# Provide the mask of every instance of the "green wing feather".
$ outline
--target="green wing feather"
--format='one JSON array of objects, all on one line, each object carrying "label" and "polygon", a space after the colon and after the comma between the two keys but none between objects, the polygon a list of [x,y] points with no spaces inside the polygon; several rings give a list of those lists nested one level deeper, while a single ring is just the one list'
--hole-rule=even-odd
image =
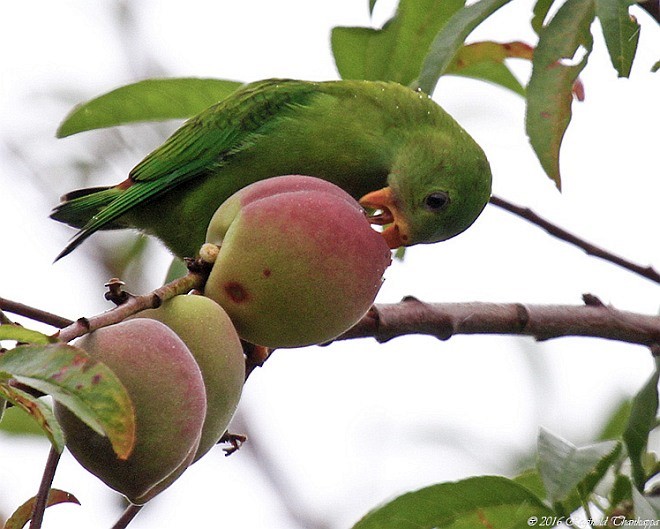
[{"label": "green wing feather", "polygon": [[149,155],[133,169],[129,175],[130,185],[124,189],[114,188],[85,196],[79,196],[58,206],[51,216],[58,219],[80,218],[84,213],[95,212],[58,256],[56,261],[71,252],[97,230],[117,226],[117,219],[139,204],[143,204],[187,181],[213,173],[225,164],[235,154],[249,147],[259,135],[265,134],[287,110],[306,103],[316,90],[317,83],[301,81],[272,79],[251,84],[239,89],[229,97],[190,119],[163,144]]}]

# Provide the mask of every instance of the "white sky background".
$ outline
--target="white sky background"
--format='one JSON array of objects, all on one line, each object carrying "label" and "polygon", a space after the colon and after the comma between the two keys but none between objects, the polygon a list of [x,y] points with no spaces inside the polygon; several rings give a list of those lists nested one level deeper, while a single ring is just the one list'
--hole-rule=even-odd
[{"label": "white sky background", "polygon": [[[620,396],[633,394],[651,372],[651,360],[645,349],[597,340],[565,339],[539,345],[528,339],[459,336],[443,343],[427,337],[405,337],[380,346],[370,340],[279,352],[248,381],[241,407],[256,442],[263,444],[292,488],[286,494],[309,518],[326,521],[329,528],[346,528],[376,504],[412,488],[483,473],[507,473],[511,458],[528,452],[541,425],[577,443],[589,441]],[[114,2],[26,1],[0,3],[0,295],[71,317],[97,313],[109,307],[102,299],[104,278],[91,269],[90,254],[81,248],[56,265],[50,264],[73,232],[47,219],[53,197],[70,190],[71,160],[91,158],[83,136],[56,141],[53,131],[72,105],[134,80],[144,71],[175,76],[203,76],[249,81],[274,76],[323,80],[337,77],[329,46],[329,29],[336,25],[380,25],[390,15],[394,1],[380,0],[372,23],[368,18],[367,0],[243,2],[134,2],[137,18],[132,40],[121,45],[111,15]],[[587,239],[640,263],[660,267],[658,208],[660,188],[657,160],[660,76],[648,72],[660,55],[660,32],[640,9],[635,12],[643,25],[637,60],[630,80],[617,80],[596,25],[594,52],[582,77],[588,100],[576,105],[562,153],[563,193],[559,194],[543,174],[524,135],[523,99],[497,87],[458,78],[443,78],[434,96],[482,145],[493,165],[495,193],[531,208]],[[650,313],[658,311],[658,287],[650,282],[592,258],[503,211],[489,206],[478,222],[462,236],[442,244],[415,248],[389,269],[378,301],[395,302],[408,293],[428,301],[488,301],[579,304],[581,294],[587,291],[620,308]],[[240,453],[226,460],[218,449],[198,463],[139,516],[130,527],[228,526],[271,529],[295,527],[255,463]],[[110,527],[117,515],[116,497],[70,458],[64,457],[54,484],[77,495],[84,507],[59,506],[47,511],[45,528]],[[6,514],[36,492],[48,446],[43,440],[17,440],[0,433],[0,513]],[[518,0],[476,31],[469,39],[535,40],[528,23],[532,3]],[[161,139],[147,127],[118,129],[127,144],[125,157],[107,160],[101,184],[117,183]],[[151,289],[161,282],[167,263],[165,251],[155,249]],[[137,131],[146,135],[149,148],[130,146]],[[519,62],[519,72],[524,79],[530,68]]]}]

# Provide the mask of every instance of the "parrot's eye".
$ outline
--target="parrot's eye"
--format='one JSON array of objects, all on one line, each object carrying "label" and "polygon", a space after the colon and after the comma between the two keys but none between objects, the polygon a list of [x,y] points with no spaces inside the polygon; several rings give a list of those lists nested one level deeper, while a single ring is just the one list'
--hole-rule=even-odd
[{"label": "parrot's eye", "polygon": [[442,192],[435,192],[426,196],[424,200],[424,206],[428,211],[433,212],[438,212],[444,209],[448,205],[450,201],[449,197],[446,193]]}]

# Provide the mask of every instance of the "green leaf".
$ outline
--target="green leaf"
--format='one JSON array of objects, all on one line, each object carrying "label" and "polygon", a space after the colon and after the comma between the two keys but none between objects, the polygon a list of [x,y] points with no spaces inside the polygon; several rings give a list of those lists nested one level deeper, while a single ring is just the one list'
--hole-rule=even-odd
[{"label": "green leaf", "polygon": [[538,36],[541,32],[546,18],[549,11],[555,0],[537,0],[534,6],[533,11],[533,17],[531,23],[532,28]]},{"label": "green leaf", "polygon": [[123,385],[109,368],[80,349],[66,344],[59,343],[40,346],[21,346],[0,355],[0,372],[4,372],[23,384],[50,395],[69,409],[99,434],[107,436],[119,458],[125,459],[130,455],[135,441],[135,416],[132,403]]},{"label": "green leaf", "polygon": [[[31,519],[32,513],[36,499],[36,497],[33,497],[18,508],[7,521],[3,529],[22,529]],[[58,504],[65,503],[74,503],[80,505],[80,503],[75,496],[67,492],[57,489],[50,489],[46,505],[48,507]]]},{"label": "green leaf", "polygon": [[227,80],[192,78],[172,78],[168,79],[148,79],[121,87],[75,107],[62,122],[56,133],[57,137],[61,138],[85,131],[131,123],[188,118],[225,98],[238,88],[243,83]]},{"label": "green leaf", "polygon": [[369,11],[370,15],[373,15],[373,11],[377,0],[369,0]]},{"label": "green leaf", "polygon": [[525,90],[503,61],[508,58],[515,58],[531,60],[533,55],[533,48],[525,43],[517,42],[500,43],[491,41],[481,41],[461,47],[447,69],[446,74],[460,75],[490,82],[507,88],[524,97]]},{"label": "green leaf", "polygon": [[443,528],[462,529],[471,529],[477,527],[487,527],[491,529],[527,529],[529,517],[551,516],[553,512],[536,496],[524,487],[507,478],[496,476],[480,476],[456,482],[438,484],[405,494],[370,512],[355,525],[352,529],[439,529]]},{"label": "green leaf", "polygon": [[26,328],[16,324],[4,324],[0,326],[0,340],[11,340],[24,343],[43,344],[54,343],[56,339],[37,331]]},{"label": "green leaf", "polygon": [[357,27],[334,27],[331,36],[331,44],[337,68],[342,78],[349,79],[382,80],[395,81],[408,86],[419,75],[422,63],[435,36],[451,16],[464,5],[464,0],[400,0],[396,14],[380,29]]},{"label": "green leaf", "polygon": [[638,44],[640,29],[639,24],[629,13],[629,7],[633,2],[626,0],[595,0],[596,14],[600,22],[612,64],[617,71],[619,77],[629,77]]},{"label": "green leaf", "polygon": [[632,401],[626,398],[619,403],[607,420],[597,438],[597,440],[602,440],[617,439],[621,438],[628,422],[632,406]]},{"label": "green leaf", "polygon": [[642,491],[646,481],[646,475],[643,464],[643,456],[647,447],[649,433],[654,428],[658,409],[658,382],[660,378],[660,359],[656,358],[656,368],[654,373],[633,399],[628,423],[623,434],[623,438],[631,463],[633,481],[638,490]]},{"label": "green leaf", "polygon": [[609,501],[612,506],[616,506],[623,502],[632,500],[632,492],[633,488],[630,480],[627,475],[617,474],[609,493]]},{"label": "green leaf", "polygon": [[531,468],[524,471],[519,475],[514,477],[513,481],[523,486],[540,498],[545,498],[546,491],[540,475],[537,469]]},{"label": "green leaf", "polygon": [[179,278],[184,277],[188,273],[188,269],[186,263],[181,259],[177,257],[174,257],[167,271],[165,279],[164,284],[166,284]]},{"label": "green leaf", "polygon": [[595,470],[604,459],[607,463],[604,470],[597,478],[595,483],[586,483],[591,490],[603,476],[614,452],[619,450],[619,444],[614,441],[607,441],[586,447],[578,448],[571,443],[554,435],[545,429],[541,429],[538,440],[538,469],[544,484],[548,499],[554,504],[568,498],[572,491]]},{"label": "green leaf", "polygon": [[660,70],[660,60],[659,60],[652,66],[651,71],[653,73],[654,73]]},{"label": "green leaf", "polygon": [[[567,0],[560,8],[548,25],[541,32],[539,42],[534,54],[532,74],[527,89],[526,129],[531,143],[545,172],[561,190],[561,180],[559,166],[559,153],[562,140],[571,118],[572,88],[579,74],[585,66],[592,48],[593,40],[589,29],[594,17],[594,6],[592,0]],[[578,49],[585,53],[574,65],[567,64],[565,60],[570,60],[579,55]]]},{"label": "green leaf", "polygon": [[46,435],[55,449],[60,453],[63,451],[65,444],[64,436],[51,408],[44,402],[24,391],[18,388],[0,384],[0,395],[25,412],[35,421]]},{"label": "green leaf", "polygon": [[416,86],[428,94],[432,93],[440,77],[444,74],[467,37],[479,24],[511,0],[481,0],[476,3],[458,10],[440,30],[435,37],[424,60]]},{"label": "green leaf", "polygon": [[0,430],[8,435],[25,436],[44,436],[45,432],[32,417],[32,416],[18,406],[12,406],[6,409],[0,421]]}]

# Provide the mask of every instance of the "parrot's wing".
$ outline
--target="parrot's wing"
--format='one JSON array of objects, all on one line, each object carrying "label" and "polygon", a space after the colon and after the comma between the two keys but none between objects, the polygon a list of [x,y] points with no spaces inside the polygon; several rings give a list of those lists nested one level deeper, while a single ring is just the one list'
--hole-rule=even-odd
[{"label": "parrot's wing", "polygon": [[56,259],[65,256],[96,231],[108,225],[137,205],[144,203],[191,179],[215,172],[237,153],[251,146],[258,137],[268,133],[287,112],[299,106],[305,106],[317,91],[318,83],[301,81],[272,79],[253,83],[238,90],[226,99],[209,108],[185,123],[164,143],[150,154],[131,171],[128,180],[118,186],[124,191],[97,213],[83,226]]}]

